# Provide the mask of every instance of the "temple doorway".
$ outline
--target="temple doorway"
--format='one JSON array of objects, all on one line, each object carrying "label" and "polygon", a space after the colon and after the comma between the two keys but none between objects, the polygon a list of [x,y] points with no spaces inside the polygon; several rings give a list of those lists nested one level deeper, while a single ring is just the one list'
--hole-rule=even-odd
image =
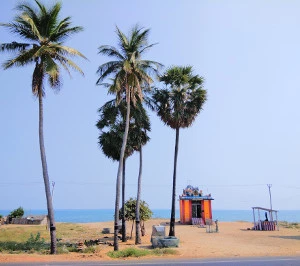
[{"label": "temple doorway", "polygon": [[192,201],[192,218],[202,218],[202,213],[201,202],[199,201]]}]

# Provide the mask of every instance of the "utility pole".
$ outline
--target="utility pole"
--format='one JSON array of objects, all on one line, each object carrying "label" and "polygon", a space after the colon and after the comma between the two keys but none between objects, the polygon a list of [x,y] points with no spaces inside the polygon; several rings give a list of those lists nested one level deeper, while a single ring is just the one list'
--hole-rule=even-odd
[{"label": "utility pole", "polygon": [[273,221],[272,207],[272,203],[271,190],[272,184],[267,184],[269,191],[270,205],[271,213],[270,211],[271,221]]}]

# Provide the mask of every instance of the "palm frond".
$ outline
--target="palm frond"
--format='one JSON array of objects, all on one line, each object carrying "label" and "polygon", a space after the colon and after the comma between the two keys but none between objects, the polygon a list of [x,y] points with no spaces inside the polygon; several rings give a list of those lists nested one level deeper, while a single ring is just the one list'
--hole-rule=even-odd
[{"label": "palm frond", "polygon": [[110,57],[115,57],[119,59],[120,60],[125,60],[125,58],[123,56],[115,47],[107,45],[103,45],[98,48],[99,50],[98,54],[99,53]]},{"label": "palm frond", "polygon": [[[82,75],[84,76],[84,73],[78,65],[74,62],[66,57],[59,55],[55,56],[57,57],[52,57],[56,62],[56,60],[58,61],[62,64],[65,69],[70,67],[74,70],[78,72]],[[68,73],[70,74],[69,70]]]},{"label": "palm frond", "polygon": [[11,43],[4,43],[0,44],[0,53],[1,51],[14,52],[20,52],[26,50],[26,48],[30,47],[31,45],[32,44],[24,43],[13,42]]},{"label": "palm frond", "polygon": [[47,46],[55,51],[55,53],[61,55],[78,56],[83,58],[87,60],[87,59],[82,53],[75,49],[67,46],[64,46],[60,44],[52,44],[52,43]]},{"label": "palm frond", "polygon": [[118,36],[119,45],[120,49],[123,53],[125,55],[127,54],[127,50],[129,43],[127,37],[122,33],[118,27],[116,27],[117,36]]},{"label": "palm frond", "polygon": [[48,80],[51,87],[55,89],[59,89],[61,84],[60,79],[60,73],[58,65],[54,62],[52,58],[48,55],[49,56],[45,56],[44,62],[43,62],[45,66],[45,71],[48,76]]},{"label": "palm frond", "polygon": [[13,66],[23,66],[31,63],[35,61],[35,55],[39,48],[39,47],[34,46],[33,48],[29,50],[21,51],[18,56],[9,60],[8,60],[3,64],[3,68],[6,69],[7,69]]},{"label": "palm frond", "polygon": [[116,73],[121,70],[122,66],[121,62],[119,61],[112,61],[108,62],[99,66],[97,71],[96,73],[100,75],[100,76],[96,83],[97,84],[101,83],[101,81],[102,81],[109,76]]},{"label": "palm frond", "polygon": [[0,26],[3,26],[9,29],[11,33],[13,33],[20,36],[21,37],[27,40],[38,41],[38,39],[36,35],[34,35],[34,34],[28,26],[23,25],[19,23],[14,23],[15,22],[11,23],[4,23],[0,24]]},{"label": "palm frond", "polygon": [[159,43],[155,43],[148,45],[142,48],[139,52],[139,54],[143,54],[145,52],[149,49],[158,44]]},{"label": "palm frond", "polygon": [[31,32],[32,32],[34,36],[36,36],[39,41],[43,41],[43,38],[35,22],[31,17],[26,14],[22,14],[24,15],[21,15],[21,19],[25,22],[29,24],[31,28]]}]

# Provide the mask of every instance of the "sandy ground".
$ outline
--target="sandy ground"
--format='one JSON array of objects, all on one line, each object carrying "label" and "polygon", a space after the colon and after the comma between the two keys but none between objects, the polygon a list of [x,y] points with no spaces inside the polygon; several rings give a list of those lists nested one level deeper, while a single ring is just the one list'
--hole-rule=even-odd
[{"label": "sandy ground", "polygon": [[[197,226],[176,224],[175,231],[177,236],[180,240],[180,244],[177,249],[177,255],[167,255],[172,257],[187,258],[211,258],[234,257],[269,256],[300,256],[300,229],[290,228],[279,228],[279,231],[257,231],[247,230],[247,228],[251,228],[253,224],[246,222],[219,222],[219,233],[207,233],[205,228],[201,228]],[[91,254],[73,253],[58,255],[40,255],[32,254],[20,255],[0,254],[0,262],[31,262],[71,261],[80,260],[93,261],[112,260],[105,254],[114,248],[107,245],[99,245],[96,253]],[[152,225],[166,224],[167,220],[162,220],[158,219],[145,222],[147,235],[142,238],[142,244],[137,246],[139,248],[151,248],[150,238],[152,230]],[[103,222],[101,223],[90,223],[85,225],[92,229],[94,228],[98,230],[106,227],[113,228],[113,222]],[[133,239],[125,243],[120,242],[120,249],[135,246]],[[131,226],[129,223],[127,232],[130,233]],[[168,235],[168,225],[166,225],[166,232]]]}]

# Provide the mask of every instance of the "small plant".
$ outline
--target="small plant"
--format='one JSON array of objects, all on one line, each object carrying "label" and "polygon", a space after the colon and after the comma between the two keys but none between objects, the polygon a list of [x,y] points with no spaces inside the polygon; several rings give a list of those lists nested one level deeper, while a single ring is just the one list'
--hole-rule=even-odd
[{"label": "small plant", "polygon": [[66,245],[62,245],[64,246],[57,247],[57,254],[66,254],[70,252],[68,248],[67,249]]},{"label": "small plant", "polygon": [[72,252],[78,252],[78,250],[76,246],[70,246],[66,248],[69,250],[67,251]]},{"label": "small plant", "polygon": [[90,247],[86,247],[85,250],[84,248],[82,252],[85,253],[95,253],[96,250],[94,246],[88,246]]},{"label": "small plant", "polygon": [[40,236],[40,232],[38,232],[35,237],[32,233],[28,239],[25,244],[25,248],[26,250],[30,250],[32,249],[38,251],[44,248],[45,248],[45,240]]}]

